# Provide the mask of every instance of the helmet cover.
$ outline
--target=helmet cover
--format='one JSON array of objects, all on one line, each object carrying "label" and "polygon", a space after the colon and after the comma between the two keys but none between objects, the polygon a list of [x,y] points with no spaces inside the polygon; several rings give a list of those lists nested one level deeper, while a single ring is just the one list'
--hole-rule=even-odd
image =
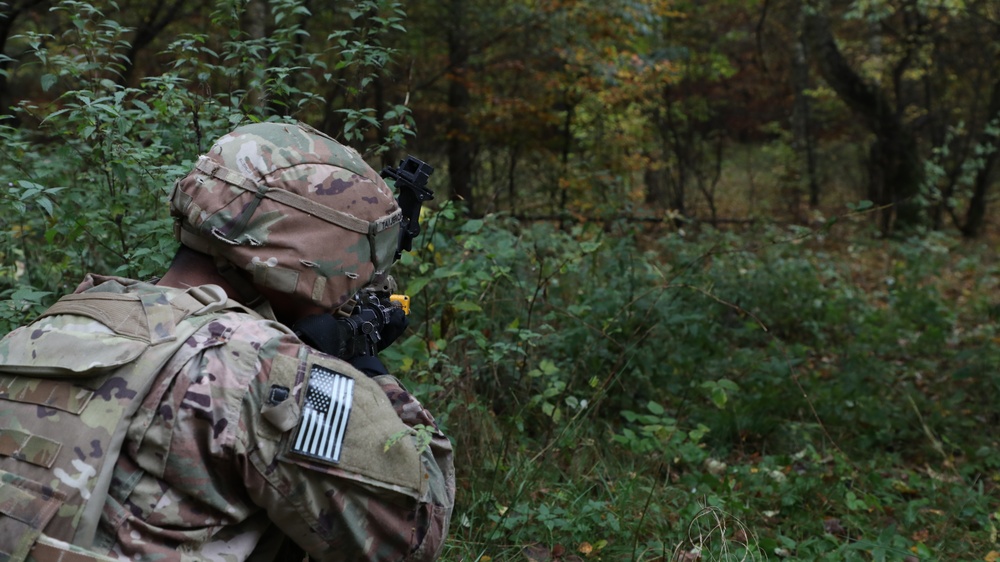
[{"label": "helmet cover", "polygon": [[245,125],[219,138],[207,154],[201,156],[193,171],[176,183],[171,196],[171,214],[177,219],[176,235],[182,244],[248,272],[255,285],[298,296],[331,310],[340,306],[376,277],[385,274],[392,263],[398,242],[401,212],[392,192],[379,175],[355,151],[307,125],[269,122]]}]

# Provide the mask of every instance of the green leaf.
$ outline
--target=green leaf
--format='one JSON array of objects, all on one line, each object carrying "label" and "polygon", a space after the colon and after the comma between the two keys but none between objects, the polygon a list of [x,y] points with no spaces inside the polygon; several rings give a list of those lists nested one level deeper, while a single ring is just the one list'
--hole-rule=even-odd
[{"label": "green leaf", "polygon": [[552,375],[558,373],[559,369],[557,365],[552,361],[548,359],[545,359],[540,362],[539,367],[542,372],[547,375]]},{"label": "green leaf", "polygon": [[408,280],[406,284],[406,294],[412,297],[420,293],[423,288],[432,280],[428,277],[417,277]]},{"label": "green leaf", "polygon": [[36,203],[45,210],[45,211],[50,217],[54,217],[53,203],[46,197],[43,196],[36,199]]},{"label": "green leaf", "polygon": [[388,452],[391,448],[408,436],[413,436],[414,440],[414,444],[418,453],[421,453],[428,448],[436,430],[434,427],[429,426],[422,424],[418,424],[403,429],[389,437],[383,447],[384,452]]},{"label": "green leaf", "polygon": [[461,230],[464,233],[470,234],[474,234],[482,231],[484,223],[481,219],[472,219],[463,224]]},{"label": "green leaf", "polygon": [[728,379],[719,379],[717,382],[718,386],[728,391],[735,392],[739,390],[738,385],[734,382]]},{"label": "green leaf", "polygon": [[470,301],[459,301],[452,304],[452,307],[456,310],[461,311],[465,311],[478,312],[482,311],[482,307],[479,305]]},{"label": "green leaf", "polygon": [[40,291],[27,287],[17,289],[11,296],[11,300],[18,301],[24,301],[32,303],[37,303],[44,297],[53,293],[46,291]]},{"label": "green leaf", "polygon": [[714,386],[711,390],[710,396],[711,400],[716,407],[720,409],[723,409],[728,401],[728,395],[726,391],[723,387],[719,386]]},{"label": "green leaf", "polygon": [[49,91],[52,87],[58,80],[57,76],[50,74],[46,74],[41,77],[41,84],[42,88],[45,92]]}]

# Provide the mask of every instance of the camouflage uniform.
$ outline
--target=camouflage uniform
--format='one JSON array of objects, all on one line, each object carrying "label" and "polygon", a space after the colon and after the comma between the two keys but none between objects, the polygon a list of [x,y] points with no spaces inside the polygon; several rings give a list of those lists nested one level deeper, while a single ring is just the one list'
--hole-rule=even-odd
[{"label": "camouflage uniform", "polygon": [[[35,323],[11,332],[0,343],[0,535],[0,560],[258,561],[276,559],[286,536],[316,560],[434,560],[446,535],[454,499],[454,477],[450,441],[435,429],[429,448],[420,452],[412,435],[414,425],[434,426],[430,414],[390,376],[367,377],[349,364],[304,345],[287,327],[231,302],[217,285],[172,290],[121,278],[88,276],[74,294],[63,298]],[[240,128],[218,140],[190,174],[176,183],[170,202],[181,244],[214,257],[221,273],[248,303],[258,286],[290,295],[333,311],[361,288],[385,277],[396,251],[402,214],[386,183],[353,151],[303,124],[261,123]]]},{"label": "camouflage uniform", "polygon": [[[233,561],[271,559],[281,537],[289,537],[315,560],[435,560],[446,534],[454,497],[454,480],[450,442],[437,431],[429,448],[420,453],[409,436],[386,449],[393,436],[416,424],[434,425],[431,415],[389,375],[369,379],[344,362],[306,347],[283,325],[242,309],[210,311],[210,318],[185,341],[154,378],[127,427],[121,453],[115,464],[90,550],[120,561]],[[305,423],[306,394],[324,388],[317,379],[335,377],[352,383],[349,414],[337,461],[296,450],[295,442]],[[12,352],[9,345],[19,334],[41,341],[58,333],[92,334],[108,330],[103,324],[76,314],[51,315],[16,331],[0,342],[0,361],[9,362],[28,351]],[[88,276],[75,293],[162,295],[171,300],[181,292],[124,279]],[[64,442],[75,449],[79,467],[98,456],[98,447]],[[55,487],[75,486],[83,474],[96,474],[96,470],[57,475]],[[59,534],[62,512],[58,512],[45,530],[47,535],[73,542],[73,536]],[[3,469],[14,473],[25,454],[5,454]],[[38,417],[65,412],[38,406]],[[114,387],[120,396],[125,385],[105,381],[101,388]],[[5,416],[0,427],[21,427]],[[15,399],[9,391],[0,391],[0,398]]]}]

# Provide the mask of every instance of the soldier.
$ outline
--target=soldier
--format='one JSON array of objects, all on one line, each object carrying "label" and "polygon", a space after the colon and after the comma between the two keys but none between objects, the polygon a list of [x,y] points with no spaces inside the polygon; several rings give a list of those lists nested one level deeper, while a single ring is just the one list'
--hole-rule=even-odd
[{"label": "soldier", "polygon": [[[384,280],[397,250],[401,212],[386,183],[352,150],[302,124],[262,123],[241,127],[219,139],[172,191],[171,206],[181,247],[167,273],[155,284],[92,274],[33,323],[8,334],[0,344],[0,557],[13,561],[186,561],[303,560],[328,561],[436,559],[447,533],[455,492],[451,445],[427,412],[371,354],[353,357],[330,316],[364,286]],[[405,328],[400,314],[377,325],[383,347]],[[411,434],[418,425],[433,435],[429,446],[421,448]]]}]

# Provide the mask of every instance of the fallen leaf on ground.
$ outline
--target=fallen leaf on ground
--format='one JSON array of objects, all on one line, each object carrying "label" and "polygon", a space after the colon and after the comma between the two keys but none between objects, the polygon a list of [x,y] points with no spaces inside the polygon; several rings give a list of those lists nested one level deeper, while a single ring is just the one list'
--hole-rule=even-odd
[{"label": "fallen leaf on ground", "polygon": [[846,534],[846,529],[842,525],[840,519],[836,518],[826,518],[823,522],[824,531],[836,536],[842,536]]},{"label": "fallen leaf on ground", "polygon": [[739,544],[744,545],[748,545],[748,539],[746,531],[742,528],[737,528],[733,533],[732,537],[731,537],[733,541]]},{"label": "fallen leaf on ground", "polygon": [[547,562],[551,560],[551,553],[549,549],[542,545],[530,545],[525,547],[521,550],[528,562]]}]

